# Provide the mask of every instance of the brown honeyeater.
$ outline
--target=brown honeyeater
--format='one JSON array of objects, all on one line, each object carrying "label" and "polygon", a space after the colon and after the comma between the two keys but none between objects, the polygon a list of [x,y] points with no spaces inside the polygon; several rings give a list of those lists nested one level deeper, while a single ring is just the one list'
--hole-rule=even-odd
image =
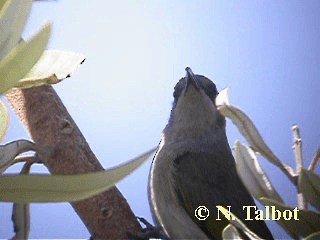
[{"label": "brown honeyeater", "polygon": [[[150,169],[148,193],[153,216],[156,225],[161,227],[167,236],[172,239],[221,239],[223,229],[229,224],[228,220],[220,215],[221,220],[216,220],[218,211],[216,206],[220,205],[225,207],[230,206],[231,212],[237,216],[249,229],[264,239],[274,239],[264,221],[253,220],[251,221],[245,220],[246,216],[243,206],[256,206],[252,197],[241,181],[236,170],[236,164],[229,145],[226,134],[226,118],[219,113],[215,104],[215,99],[218,94],[215,84],[206,77],[193,74],[190,68],[186,68],[187,75],[177,83],[174,90],[174,100],[168,124],[163,131],[161,140]],[[199,206],[206,206],[210,211],[209,217],[202,222],[195,217],[195,209]]]}]

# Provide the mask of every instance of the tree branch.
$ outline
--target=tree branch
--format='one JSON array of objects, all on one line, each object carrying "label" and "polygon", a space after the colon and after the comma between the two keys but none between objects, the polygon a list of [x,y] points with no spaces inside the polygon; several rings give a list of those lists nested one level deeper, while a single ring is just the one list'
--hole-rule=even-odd
[{"label": "tree branch", "polygon": [[315,168],[320,158],[320,147],[318,147],[317,151],[312,160],[308,168],[309,171],[314,171]]},{"label": "tree branch", "polygon": [[[295,156],[296,164],[296,172],[297,176],[299,176],[303,167],[302,148],[302,142],[298,125],[294,125],[292,128],[293,134],[293,144],[294,142],[293,148]],[[298,195],[297,193],[298,207],[300,209],[305,209],[307,208],[307,204],[297,184]]]},{"label": "tree branch", "polygon": [[[42,86],[26,89],[12,89],[5,95],[21,121],[29,133],[34,142],[44,145],[50,145],[53,149],[53,154],[49,156],[38,155],[52,174],[72,174],[90,172],[103,170],[103,168],[89,147],[87,142],[53,88],[50,86]],[[141,230],[140,226],[129,206],[126,200],[115,186],[114,188],[88,199],[72,203],[71,204],[86,226],[93,237],[100,239],[124,239],[128,238],[126,233],[129,232],[135,233]]]}]

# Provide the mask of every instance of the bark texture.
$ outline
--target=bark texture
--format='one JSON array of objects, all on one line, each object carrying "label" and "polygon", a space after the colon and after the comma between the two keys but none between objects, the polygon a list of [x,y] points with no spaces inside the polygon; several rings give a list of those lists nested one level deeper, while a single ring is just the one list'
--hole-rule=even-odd
[{"label": "bark texture", "polygon": [[[42,86],[26,89],[13,89],[6,94],[6,97],[21,121],[29,133],[33,141],[42,145],[47,145],[52,147],[54,153],[50,156],[39,156],[52,174],[72,174],[90,172],[103,170],[103,168],[91,150],[87,142],[53,88],[50,86]],[[72,203],[71,204],[86,226],[93,237],[100,239],[127,239],[127,232],[135,233],[142,229],[136,219],[127,202],[118,189],[115,187],[111,189],[88,199]]]}]

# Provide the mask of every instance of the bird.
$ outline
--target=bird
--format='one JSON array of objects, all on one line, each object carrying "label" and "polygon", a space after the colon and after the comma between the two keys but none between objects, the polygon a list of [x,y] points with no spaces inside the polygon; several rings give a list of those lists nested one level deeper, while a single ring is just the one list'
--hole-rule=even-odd
[{"label": "bird", "polygon": [[[237,173],[236,165],[226,134],[226,121],[224,116],[220,114],[215,103],[218,92],[215,84],[205,76],[194,74],[190,67],[186,67],[186,77],[181,78],[175,86],[173,95],[174,99],[168,122],[162,133],[160,142],[152,162],[149,174],[148,191],[149,203],[154,223],[163,230],[164,234],[170,239],[222,239],[222,231],[230,222],[225,218],[218,219],[216,206],[230,206],[231,212],[244,222],[250,230],[265,239],[274,239],[264,221],[259,220],[246,221],[246,214],[242,206],[256,206],[253,198],[244,185]],[[205,206],[210,212],[209,217],[202,222],[195,217],[195,210],[199,206]],[[246,236],[238,229],[243,237]]]}]

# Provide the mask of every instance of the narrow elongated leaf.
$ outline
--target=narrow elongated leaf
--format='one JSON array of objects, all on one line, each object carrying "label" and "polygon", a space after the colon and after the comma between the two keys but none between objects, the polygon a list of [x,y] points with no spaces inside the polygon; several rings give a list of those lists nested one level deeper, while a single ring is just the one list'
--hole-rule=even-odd
[{"label": "narrow elongated leaf", "polygon": [[87,198],[107,190],[142,164],[155,150],[155,148],[127,163],[106,171],[101,171],[93,173],[70,175],[45,175],[37,174],[25,176],[5,175],[0,176],[0,201],[25,203],[28,202],[62,202],[69,201],[67,202],[78,201]]},{"label": "narrow elongated leaf", "polygon": [[262,169],[257,159],[255,152],[251,149],[238,141],[235,141],[235,156],[237,171],[242,181],[246,187],[255,198],[259,200],[259,198],[264,197],[279,201],[279,202],[284,203],[280,196],[274,188],[271,182],[265,173]]},{"label": "narrow elongated leaf", "polygon": [[320,210],[320,177],[318,176],[314,173],[305,169],[301,169],[301,171],[300,175],[298,179],[298,185],[301,192],[309,203],[313,205],[316,209]]},{"label": "narrow elongated leaf", "polygon": [[319,240],[320,238],[320,231],[318,232],[316,232],[306,237],[305,240]]},{"label": "narrow elongated leaf", "polygon": [[53,84],[57,83],[70,76],[73,72],[85,59],[83,55],[76,53],[64,51],[54,50],[45,50],[39,60],[33,67],[30,71],[23,79],[19,81],[17,87],[21,87],[25,88],[30,87],[37,86],[45,84]]},{"label": "narrow elongated leaf", "polygon": [[28,151],[34,151],[38,150],[38,149],[34,143],[27,140],[17,140],[0,146],[0,174],[4,172],[14,161],[14,158],[21,153]]},{"label": "narrow elongated leaf", "polygon": [[[14,203],[13,206],[12,219],[14,227],[15,235],[12,239],[28,239],[29,232],[30,230],[30,204],[28,203]],[[30,164],[26,163],[22,169],[20,174],[29,174],[31,166]]]},{"label": "narrow elongated leaf", "polygon": [[219,206],[219,211],[221,211],[227,219],[231,219],[228,221],[235,227],[242,230],[249,238],[250,239],[263,239],[258,236],[258,235],[253,232],[248,228],[246,226],[243,222],[228,210],[225,208],[221,206]]},{"label": "narrow elongated leaf", "polygon": [[227,89],[223,89],[219,94],[216,99],[217,108],[221,114],[231,119],[232,121],[237,127],[241,133],[246,139],[253,149],[255,151],[260,153],[268,159],[272,163],[279,167],[292,181],[293,179],[293,170],[289,166],[285,166],[275,155],[266,144],[255,126],[249,117],[239,109],[229,104],[229,101],[227,95]]},{"label": "narrow elongated leaf", "polygon": [[0,39],[0,60],[4,58],[10,51],[12,49],[17,45],[20,39],[29,15],[32,3],[32,0],[8,0],[4,2],[0,11],[0,34],[1,32]]},{"label": "narrow elongated leaf", "polygon": [[227,98],[227,92],[226,94],[227,89],[221,91],[218,96],[216,102],[220,104],[225,103],[221,105],[217,105],[220,113],[227,117],[229,117],[238,128],[242,134],[247,140],[251,146],[254,150],[259,152],[271,160],[274,164],[278,165],[282,165],[279,159],[276,157],[265,143],[257,129],[254,125],[250,118],[245,115],[241,110],[229,104],[229,100],[221,100],[221,96]]},{"label": "narrow elongated leaf", "polygon": [[44,50],[49,38],[50,32],[50,24],[46,24],[38,33],[26,42],[22,41],[0,62],[0,94],[4,93],[8,89],[15,86],[20,79],[27,74],[32,67],[38,60]]},{"label": "narrow elongated leaf", "polygon": [[217,107],[225,105],[230,105],[229,97],[228,96],[228,92],[229,88],[225,88],[221,90],[216,98],[215,102]]},{"label": "narrow elongated leaf", "polygon": [[0,10],[1,12],[4,5],[5,5],[8,0],[0,0]]},{"label": "narrow elongated leaf", "polygon": [[237,230],[232,224],[228,224],[224,229],[222,233],[223,240],[224,239],[242,239],[241,236]]},{"label": "narrow elongated leaf", "polygon": [[299,220],[294,220],[294,213],[293,211],[295,208],[288,206],[282,204],[276,201],[269,199],[265,198],[261,198],[260,200],[264,205],[269,206],[275,206],[277,210],[278,210],[283,213],[283,212],[287,210],[291,211],[292,215],[292,216],[291,220],[287,220],[282,217],[278,220],[276,222],[282,226],[294,239],[297,239],[301,237],[306,237],[316,232],[320,231],[320,214],[312,211],[302,210],[297,211],[297,216]]},{"label": "narrow elongated leaf", "polygon": [[[9,117],[7,109],[3,102],[2,102],[0,98],[0,141],[2,140],[6,132],[8,127]],[[1,165],[1,160],[0,163]]]}]

